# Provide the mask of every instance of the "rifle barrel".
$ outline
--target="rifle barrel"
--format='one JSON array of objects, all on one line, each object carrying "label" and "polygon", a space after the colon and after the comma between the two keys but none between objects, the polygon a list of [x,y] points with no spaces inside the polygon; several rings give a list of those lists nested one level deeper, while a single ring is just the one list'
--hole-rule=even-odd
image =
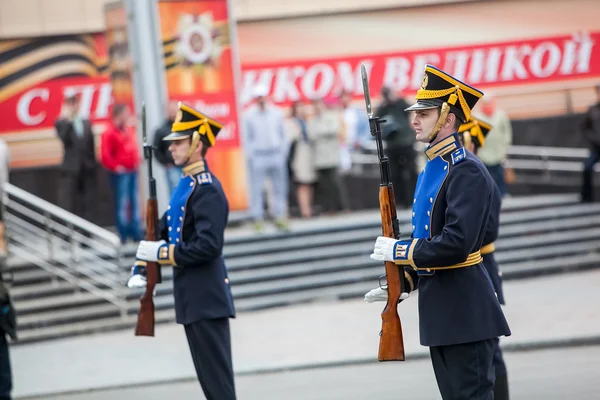
[{"label": "rifle barrel", "polygon": [[[400,275],[404,271],[392,262],[384,262],[388,289],[388,299],[382,314],[382,325],[378,357],[378,361],[405,361],[405,356],[401,322],[398,313],[397,306],[402,290],[402,279]],[[361,73],[364,93],[371,134],[374,136],[377,146],[381,178],[379,197],[383,236],[397,239],[399,235],[393,187],[390,180],[391,176],[390,167],[388,158],[384,155],[380,124],[386,122],[377,116],[373,116],[369,90],[368,78],[365,65],[361,64]]]}]

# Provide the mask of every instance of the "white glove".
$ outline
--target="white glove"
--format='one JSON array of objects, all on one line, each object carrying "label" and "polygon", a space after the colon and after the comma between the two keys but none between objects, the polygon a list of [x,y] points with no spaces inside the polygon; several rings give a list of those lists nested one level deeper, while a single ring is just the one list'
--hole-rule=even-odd
[{"label": "white glove", "polygon": [[130,288],[144,288],[147,282],[146,279],[146,269],[145,262],[136,261],[135,265],[131,269],[131,274],[132,274],[128,280],[127,285]]},{"label": "white glove", "polygon": [[376,240],[373,253],[370,256],[371,259],[378,261],[394,261],[394,246],[397,241],[396,239],[380,236]]},{"label": "white glove", "polygon": [[167,246],[167,242],[163,240],[157,241],[146,241],[142,240],[139,244],[136,254],[136,258],[141,260],[154,262],[158,261],[159,250],[161,246]]},{"label": "white glove", "polygon": [[[379,287],[372,290],[365,294],[364,299],[365,302],[370,303],[380,301],[387,301],[388,297],[388,291]],[[406,292],[402,292],[399,300],[401,301],[409,298],[410,294]]]},{"label": "white glove", "polygon": [[145,288],[146,286],[146,277],[142,275],[138,274],[135,274],[130,277],[126,285],[130,288]]}]

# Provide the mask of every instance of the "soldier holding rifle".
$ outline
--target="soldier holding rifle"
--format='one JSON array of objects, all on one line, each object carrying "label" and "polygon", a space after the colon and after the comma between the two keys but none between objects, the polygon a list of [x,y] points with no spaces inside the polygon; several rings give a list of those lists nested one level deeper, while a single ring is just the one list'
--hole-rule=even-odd
[{"label": "soldier holding rifle", "polygon": [[129,287],[146,287],[146,263],[156,262],[160,265],[170,265],[174,266],[173,277],[176,321],[184,326],[196,372],[207,400],[231,400],[236,399],[232,364],[229,319],[235,317],[233,299],[223,256],[224,232],[228,220],[229,206],[220,182],[209,170],[204,158],[209,148],[215,144],[216,136],[222,128],[221,124],[185,104],[180,103],[176,119],[172,126],[172,132],[162,140],[170,141],[169,150],[176,165],[183,166],[183,177],[173,191],[167,211],[159,223],[159,241],[141,241],[136,254],[137,260],[128,283]]},{"label": "soldier holding rifle", "polygon": [[[425,151],[427,162],[417,181],[412,210],[412,239],[400,240],[383,236],[377,238],[371,258],[380,261],[392,261],[403,268],[411,277],[403,292],[419,289],[419,320],[421,345],[430,347],[430,353],[439,390],[444,400],[466,399],[493,400],[494,374],[493,361],[494,339],[511,334],[488,273],[483,264],[481,252],[494,194],[494,182],[483,164],[460,143],[457,131],[461,124],[469,121],[471,111],[483,93],[434,67],[426,65],[421,87],[416,96],[417,102],[406,110],[415,112],[412,121],[417,141],[430,144]],[[367,302],[380,292],[380,288],[365,295]]]}]

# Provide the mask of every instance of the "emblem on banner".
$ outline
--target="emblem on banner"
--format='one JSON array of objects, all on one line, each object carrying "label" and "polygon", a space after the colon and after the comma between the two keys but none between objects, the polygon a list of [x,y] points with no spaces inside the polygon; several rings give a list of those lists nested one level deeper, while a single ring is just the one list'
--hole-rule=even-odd
[{"label": "emblem on banner", "polygon": [[221,32],[214,26],[213,17],[210,12],[206,12],[200,15],[184,14],[180,15],[178,26],[178,40],[177,52],[179,57],[182,58],[183,64],[191,65],[214,64],[220,57],[222,50],[222,46],[219,39]]}]

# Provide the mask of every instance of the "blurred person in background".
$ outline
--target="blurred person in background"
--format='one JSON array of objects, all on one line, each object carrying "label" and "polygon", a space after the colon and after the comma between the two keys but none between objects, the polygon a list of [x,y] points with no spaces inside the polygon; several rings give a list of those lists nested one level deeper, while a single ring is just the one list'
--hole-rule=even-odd
[{"label": "blurred person in background", "polygon": [[112,120],[103,134],[101,140],[101,158],[103,166],[108,170],[110,182],[112,186],[117,229],[123,244],[130,238],[134,241],[142,240],[142,233],[140,227],[140,215],[138,193],[138,181],[140,158],[135,128],[129,122],[131,114],[129,107],[123,104],[115,104],[112,111]]},{"label": "blurred person in background", "polygon": [[[17,340],[16,327],[16,313],[13,306],[4,277],[4,273],[8,269],[7,258],[7,244],[4,220],[4,201],[0,202],[0,400],[10,400],[12,388],[12,373],[7,335],[13,340]],[[8,183],[9,175],[10,154],[8,147],[4,141],[0,139],[0,199],[4,199],[4,184]]]},{"label": "blurred person in background", "polygon": [[317,174],[317,196],[323,213],[330,214],[339,211],[348,211],[349,207],[346,189],[345,185],[340,174],[341,152],[341,144],[343,140],[343,121],[338,110],[327,108],[323,98],[312,100],[313,112],[307,123],[307,129],[308,137],[314,141],[314,153],[315,167]]},{"label": "blurred person in background", "polygon": [[[491,208],[485,231],[484,237],[480,251],[483,259],[483,264],[488,273],[498,300],[501,305],[505,305],[502,283],[502,275],[495,257],[495,242],[498,237],[499,231],[501,207],[502,198],[498,186],[494,185],[495,190],[491,199],[490,204]],[[485,143],[486,138],[493,127],[481,121],[472,118],[469,122],[461,125],[458,130],[459,134],[459,139],[465,148],[477,156],[479,151]],[[494,348],[492,364],[493,364],[495,377],[494,388],[494,400],[509,400],[509,391],[506,365],[503,357],[503,353],[499,343],[500,338],[494,338]]]},{"label": "blurred person in background", "polygon": [[253,89],[254,104],[248,109],[243,117],[243,135],[242,140],[250,174],[250,200],[251,216],[254,221],[254,227],[256,231],[261,231],[264,225],[264,208],[265,200],[264,191],[267,178],[271,181],[273,188],[273,212],[275,219],[275,224],[278,229],[284,230],[288,229],[288,187],[289,183],[287,163],[289,148],[289,143],[285,134],[284,117],[280,109],[271,103],[268,98],[268,90],[265,86],[259,85]]},{"label": "blurred person in background", "polygon": [[80,102],[78,95],[73,95],[66,98],[63,104],[59,119],[54,122],[57,134],[63,144],[63,161],[61,167],[61,174],[58,204],[63,208],[68,211],[87,219],[94,197],[94,190],[96,183],[97,164],[95,152],[94,137],[90,121],[79,116]]},{"label": "blurred person in background", "polygon": [[171,127],[176,117],[178,109],[178,102],[170,99],[167,105],[167,117],[162,126],[157,129],[154,136],[154,153],[158,162],[165,168],[166,178],[170,195],[181,178],[182,168],[175,165],[171,154],[168,150],[169,145],[169,141],[163,141],[163,138],[171,133]]},{"label": "blurred person in background", "polygon": [[397,207],[406,208],[412,206],[412,193],[415,187],[417,175],[416,166],[416,153],[414,147],[416,141],[414,132],[410,126],[409,113],[404,110],[410,106],[404,99],[395,95],[390,88],[385,86],[381,89],[382,101],[375,113],[379,117],[387,121],[381,125],[382,138],[385,142],[385,152],[390,162],[391,176]]},{"label": "blurred person in background", "polygon": [[342,174],[346,174],[351,170],[352,164],[352,153],[362,147],[361,143],[365,138],[370,138],[370,133],[367,115],[363,108],[359,108],[352,105],[352,98],[350,93],[346,92],[342,92],[340,96],[340,104],[342,109],[342,113],[344,132],[343,142],[341,144],[341,161],[340,166]]},{"label": "blurred person in background", "polygon": [[590,146],[590,155],[584,163],[583,178],[583,183],[581,191],[581,201],[586,203],[594,201],[593,184],[593,173],[595,164],[600,160],[600,84],[595,87],[597,102],[589,108],[582,125],[582,130],[585,137],[588,141]]},{"label": "blurred person in background", "polygon": [[294,151],[291,157],[291,164],[292,176],[297,188],[296,193],[301,217],[309,219],[312,215],[313,187],[317,179],[315,168],[314,153],[313,143],[308,135],[305,107],[301,101],[296,101],[291,105],[290,112],[290,117],[287,122],[287,129],[289,137],[293,144]]},{"label": "blurred person in background", "polygon": [[484,145],[478,152],[478,156],[487,168],[490,174],[498,186],[503,198],[507,192],[505,178],[505,166],[507,162],[509,148],[512,143],[513,138],[511,122],[507,114],[497,106],[496,100],[492,94],[487,93],[482,99],[479,108],[480,112],[474,112],[474,118],[479,119],[493,126],[485,141]]}]

